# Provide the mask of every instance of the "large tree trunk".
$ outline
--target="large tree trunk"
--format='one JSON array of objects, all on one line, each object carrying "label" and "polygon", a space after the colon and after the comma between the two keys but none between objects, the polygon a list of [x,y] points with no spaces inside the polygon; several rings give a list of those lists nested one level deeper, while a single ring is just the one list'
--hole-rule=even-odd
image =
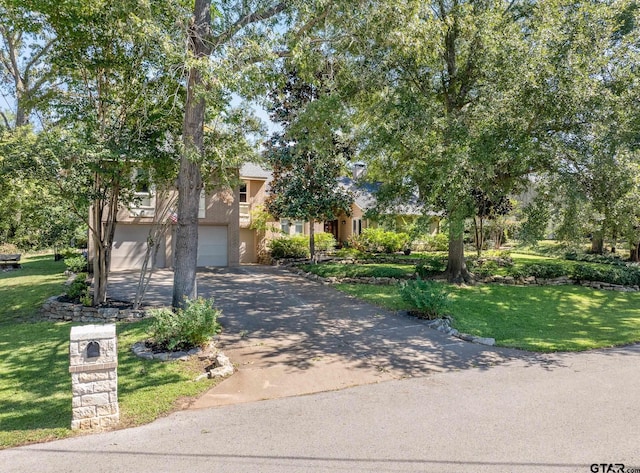
[{"label": "large tree trunk", "polygon": [[[178,220],[174,261],[174,281],[172,305],[176,308],[185,306],[185,298],[193,298],[197,297],[196,276],[198,237],[198,210],[200,195],[203,185],[199,162],[204,151],[203,135],[206,108],[204,98],[198,96],[198,90],[204,83],[197,66],[192,66],[188,72],[187,93],[183,131],[183,139],[184,149],[181,157],[178,181]],[[210,29],[211,20],[210,13],[210,0],[196,0],[193,23],[189,31],[189,49],[192,56],[198,59],[206,58],[211,54]]]},{"label": "large tree trunk", "polygon": [[466,266],[464,255],[464,219],[450,219],[449,239],[448,258],[447,267],[445,273],[448,281],[453,283],[460,284],[466,282],[473,282],[473,278]]},{"label": "large tree trunk", "polygon": [[629,260],[632,262],[640,262],[640,242],[636,243],[631,243],[630,246],[630,256]]},{"label": "large tree trunk", "polygon": [[604,240],[602,231],[597,231],[593,233],[591,244],[591,253],[596,254],[603,254],[604,250]]}]

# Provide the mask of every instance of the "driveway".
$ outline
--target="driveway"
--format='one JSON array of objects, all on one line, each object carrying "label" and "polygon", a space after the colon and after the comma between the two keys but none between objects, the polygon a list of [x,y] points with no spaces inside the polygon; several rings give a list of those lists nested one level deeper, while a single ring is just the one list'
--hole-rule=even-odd
[{"label": "driveway", "polygon": [[[445,335],[428,327],[425,321],[374,307],[343,294],[329,286],[307,280],[282,268],[267,266],[243,266],[234,268],[202,270],[198,274],[198,291],[201,296],[214,298],[223,315],[220,319],[223,329],[218,345],[237,367],[237,372],[197,400],[192,407],[198,408],[319,392],[395,379],[424,376],[439,372],[453,371],[476,367],[482,369],[517,358],[535,360],[540,357],[528,353],[473,344]],[[172,272],[159,270],[154,276],[149,295],[149,302],[170,304]],[[118,273],[112,277],[109,290],[112,297],[125,298],[132,293],[135,280],[133,273]]]}]

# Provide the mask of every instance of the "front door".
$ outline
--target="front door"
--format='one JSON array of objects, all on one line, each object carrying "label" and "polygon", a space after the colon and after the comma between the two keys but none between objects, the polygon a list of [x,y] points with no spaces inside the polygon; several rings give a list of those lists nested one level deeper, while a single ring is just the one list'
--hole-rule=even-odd
[{"label": "front door", "polygon": [[340,242],[338,235],[338,220],[335,220],[331,221],[326,221],[324,225],[324,232],[333,234],[333,235],[337,242]]}]

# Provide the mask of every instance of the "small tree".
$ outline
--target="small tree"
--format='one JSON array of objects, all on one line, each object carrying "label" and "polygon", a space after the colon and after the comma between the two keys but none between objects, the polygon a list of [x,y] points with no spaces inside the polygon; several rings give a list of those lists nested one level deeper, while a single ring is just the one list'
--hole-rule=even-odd
[{"label": "small tree", "polygon": [[327,85],[327,71],[318,74],[316,83],[305,81],[292,65],[288,64],[285,70],[286,82],[271,93],[271,118],[282,125],[284,131],[273,133],[264,156],[274,172],[266,208],[275,218],[288,218],[310,222],[309,246],[311,258],[315,256],[314,227],[315,221],[332,220],[341,212],[349,214],[353,198],[349,192],[339,187],[337,180],[341,176],[348,148],[339,134],[331,128],[329,115],[320,100],[324,98],[332,104]]}]

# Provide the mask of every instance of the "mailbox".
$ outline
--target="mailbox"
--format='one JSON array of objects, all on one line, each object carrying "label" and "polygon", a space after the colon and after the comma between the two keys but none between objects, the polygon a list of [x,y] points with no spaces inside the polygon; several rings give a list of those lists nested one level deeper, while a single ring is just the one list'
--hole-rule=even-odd
[{"label": "mailbox", "polygon": [[87,349],[87,358],[96,358],[100,356],[100,345],[98,342],[94,341],[90,341],[87,346],[86,351]]}]

